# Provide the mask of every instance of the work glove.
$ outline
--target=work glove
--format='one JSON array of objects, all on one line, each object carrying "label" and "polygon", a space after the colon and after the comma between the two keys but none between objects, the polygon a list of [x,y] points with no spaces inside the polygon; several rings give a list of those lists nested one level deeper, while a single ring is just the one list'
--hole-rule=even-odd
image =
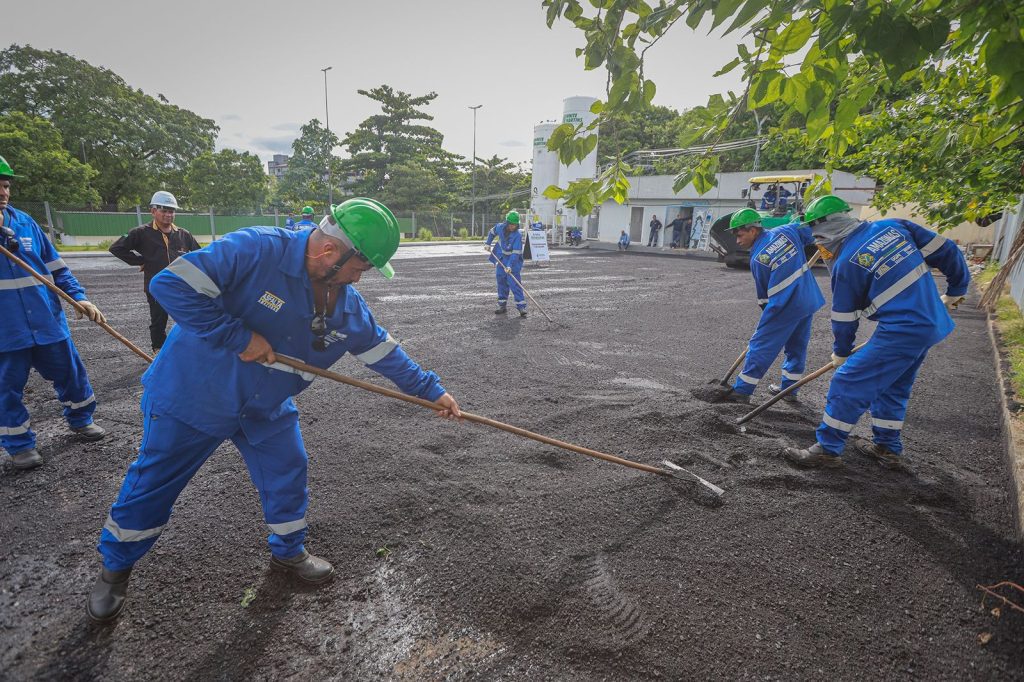
[{"label": "work glove", "polygon": [[86,317],[92,321],[102,324],[106,323],[106,318],[96,306],[87,300],[79,301],[79,305],[84,309],[84,313],[80,310],[76,308],[76,314],[78,319]]},{"label": "work glove", "polygon": [[965,296],[950,296],[945,294],[941,296],[941,300],[948,311],[956,310],[961,302],[965,300]]},{"label": "work glove", "polygon": [[839,356],[834,353],[831,355],[832,363],[834,368],[838,368],[842,366],[848,358],[848,356]]}]

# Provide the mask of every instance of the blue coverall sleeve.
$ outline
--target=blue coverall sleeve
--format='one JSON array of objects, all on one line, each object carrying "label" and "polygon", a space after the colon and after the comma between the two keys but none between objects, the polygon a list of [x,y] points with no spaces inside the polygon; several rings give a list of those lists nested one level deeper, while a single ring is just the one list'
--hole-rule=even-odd
[{"label": "blue coverall sleeve", "polygon": [[88,300],[85,291],[64,262],[50,241],[33,220],[33,228],[36,233],[36,243],[41,244],[40,253],[43,261],[53,277],[55,285],[75,300],[80,301]]},{"label": "blue coverall sleeve", "polygon": [[752,263],[751,268],[754,281],[758,305],[763,309],[767,306],[769,299],[768,295],[769,283],[771,275],[769,268],[759,264]]},{"label": "blue coverall sleeve", "polygon": [[966,295],[970,279],[969,272],[965,257],[954,242],[928,229],[909,221],[901,220],[901,224],[910,232],[927,265],[932,268],[938,268],[947,279],[947,296],[962,296]]},{"label": "blue coverall sleeve", "polygon": [[496,231],[496,227],[492,227],[487,236],[485,243],[489,246],[491,245],[497,234]]},{"label": "blue coverall sleeve", "polygon": [[361,328],[351,347],[352,354],[374,371],[389,379],[404,393],[435,402],[446,392],[437,375],[433,372],[424,370],[408,356],[395,339],[383,328],[377,324],[369,310],[364,303],[361,313]]},{"label": "blue coverall sleeve", "polygon": [[865,300],[870,284],[869,280],[861,281],[840,263],[837,263],[833,275],[833,296],[831,321],[834,338],[833,351],[836,356],[848,357],[853,349],[859,324],[859,312],[866,307]]},{"label": "blue coverall sleeve", "polygon": [[809,225],[797,224],[796,230],[799,235],[801,242],[804,247],[816,244],[812,233],[812,229]]},{"label": "blue coverall sleeve", "polygon": [[236,353],[242,353],[253,336],[240,319],[228,314],[223,304],[222,291],[236,285],[246,273],[255,270],[261,252],[259,240],[242,232],[235,232],[205,248],[182,255],[154,277],[150,284],[150,293],[173,318],[186,330],[218,347],[226,348]]}]

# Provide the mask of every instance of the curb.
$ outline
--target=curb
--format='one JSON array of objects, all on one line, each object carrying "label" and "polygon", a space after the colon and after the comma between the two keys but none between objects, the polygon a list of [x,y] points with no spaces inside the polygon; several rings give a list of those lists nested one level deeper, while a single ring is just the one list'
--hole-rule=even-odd
[{"label": "curb", "polygon": [[1008,377],[1003,372],[999,342],[992,314],[987,314],[987,328],[993,352],[999,388],[1001,410],[1000,425],[1007,457],[1006,462],[1013,485],[1011,487],[1012,491],[1011,510],[1016,513],[1016,526],[1019,539],[1024,540],[1024,450],[1018,450],[1016,442],[1024,443],[1024,425],[1016,421],[1010,412],[1007,400]]}]

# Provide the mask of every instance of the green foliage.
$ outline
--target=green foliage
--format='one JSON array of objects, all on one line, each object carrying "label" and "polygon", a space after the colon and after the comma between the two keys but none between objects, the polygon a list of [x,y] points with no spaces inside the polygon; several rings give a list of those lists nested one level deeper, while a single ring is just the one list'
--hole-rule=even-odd
[{"label": "green foliage", "polygon": [[0,116],[0,151],[21,178],[16,178],[12,202],[43,202],[96,205],[100,202],[100,194],[89,184],[97,175],[95,170],[73,158],[63,146],[60,132],[46,120],[16,111]]},{"label": "green foliage", "polygon": [[419,228],[417,232],[417,239],[424,241],[431,241],[433,238],[433,232],[427,228]]},{"label": "green foliage", "polygon": [[268,190],[268,178],[258,157],[248,152],[239,152],[229,148],[216,153],[205,152],[191,163],[185,175],[185,182],[188,188],[190,205],[197,208],[213,207],[219,211],[234,212],[246,212],[259,210],[265,204]]},{"label": "green foliage", "polygon": [[332,150],[339,145],[338,137],[323,126],[318,119],[313,119],[300,128],[300,136],[293,142],[292,153],[287,170],[275,189],[274,200],[284,206],[300,206],[307,204],[326,207],[329,195],[328,188],[328,165],[330,165],[331,178],[337,184],[344,175],[341,160],[334,156]]},{"label": "green foliage", "polygon": [[[781,142],[793,141],[781,126],[798,118],[809,148],[822,155],[825,167],[882,167],[884,154],[900,160],[883,182],[898,183],[896,167],[915,177],[901,193],[928,207],[939,206],[932,214],[948,225],[1006,201],[1005,185],[1012,184],[1021,192],[1015,145],[1024,125],[1024,3],[952,3],[935,0],[847,3],[830,0],[719,0],[666,0],[655,6],[641,0],[603,0],[585,5],[577,0],[543,0],[549,26],[561,18],[573,24],[585,38],[586,46],[576,51],[587,69],[605,68],[608,75],[607,101],[601,105],[597,122],[636,112],[652,89],[643,72],[645,55],[680,19],[694,29],[710,16],[713,26],[743,33],[737,44],[738,56],[718,73],[742,67],[746,86],[744,93],[712,96],[704,110],[705,120],[690,137],[717,146],[744,111],[771,107],[783,114],[775,123]],[[577,158],[589,130],[563,130],[551,143],[563,160]],[[935,109],[973,108],[972,116],[933,117],[931,130],[912,98],[923,94]],[[688,162],[676,183],[694,182],[698,189],[707,189],[709,162]],[[569,199],[588,202],[605,190],[596,185],[587,191],[577,186]],[[918,133],[910,143],[909,131],[886,138],[882,133],[885,125],[908,126]],[[980,199],[957,200],[957,195],[980,194],[991,181],[1001,188]],[[980,163],[961,165],[972,152],[990,162],[986,171]],[[965,103],[953,82],[959,78],[969,93]],[[859,158],[871,144],[874,160]],[[908,82],[916,86],[907,98]]]},{"label": "green foliage", "polygon": [[[438,96],[433,92],[420,96],[413,96],[385,84],[370,90],[357,90],[361,94],[380,104],[381,113],[370,116],[344,138],[342,143],[347,146],[350,157],[343,164],[344,169],[357,178],[353,188],[354,193],[369,196],[377,196],[384,192],[389,183],[397,181],[402,173],[413,173],[422,176],[426,172],[433,172],[437,177],[441,186],[435,186],[431,204],[437,206],[446,204],[449,197],[437,195],[447,188],[451,189],[459,177],[456,165],[459,158],[442,149],[443,136],[438,130],[417,121],[431,121],[433,117],[421,110]],[[395,195],[406,197],[407,189],[402,189]],[[409,179],[405,184],[407,188],[412,184]]]},{"label": "green foliage", "polygon": [[161,94],[155,98],[131,87],[115,73],[92,65],[59,51],[48,51],[14,45],[0,52],[0,111],[18,111],[50,121],[60,132],[66,149],[98,172],[92,183],[107,206],[145,202],[158,185],[180,192],[184,170],[195,157],[212,149],[218,129],[214,122],[171,104]]},{"label": "green foliage", "polygon": [[460,239],[468,239],[470,235],[468,228],[462,227],[457,230],[457,234]]}]

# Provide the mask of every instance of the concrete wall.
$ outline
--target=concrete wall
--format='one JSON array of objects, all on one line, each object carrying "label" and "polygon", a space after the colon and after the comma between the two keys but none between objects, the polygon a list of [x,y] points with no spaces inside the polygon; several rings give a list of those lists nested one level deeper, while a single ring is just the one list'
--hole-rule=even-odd
[{"label": "concrete wall", "polygon": [[[983,228],[972,222],[966,222],[943,232],[944,236],[962,245],[975,244],[992,244],[995,234],[995,224]],[[908,205],[899,205],[888,209],[883,217],[879,210],[869,206],[863,207],[860,212],[860,219],[865,220],[877,220],[883,218],[897,218],[911,220],[930,229],[935,229],[921,216],[915,213],[915,207]]]},{"label": "concrete wall", "polygon": [[[1004,211],[1003,216],[994,226],[995,230],[993,258],[1001,263],[1005,262],[1010,253],[1011,247],[1024,223],[1024,195],[1022,195],[1021,200],[1016,207]],[[1020,259],[1008,279],[1011,295],[1019,307],[1024,311],[1024,259]]]}]

